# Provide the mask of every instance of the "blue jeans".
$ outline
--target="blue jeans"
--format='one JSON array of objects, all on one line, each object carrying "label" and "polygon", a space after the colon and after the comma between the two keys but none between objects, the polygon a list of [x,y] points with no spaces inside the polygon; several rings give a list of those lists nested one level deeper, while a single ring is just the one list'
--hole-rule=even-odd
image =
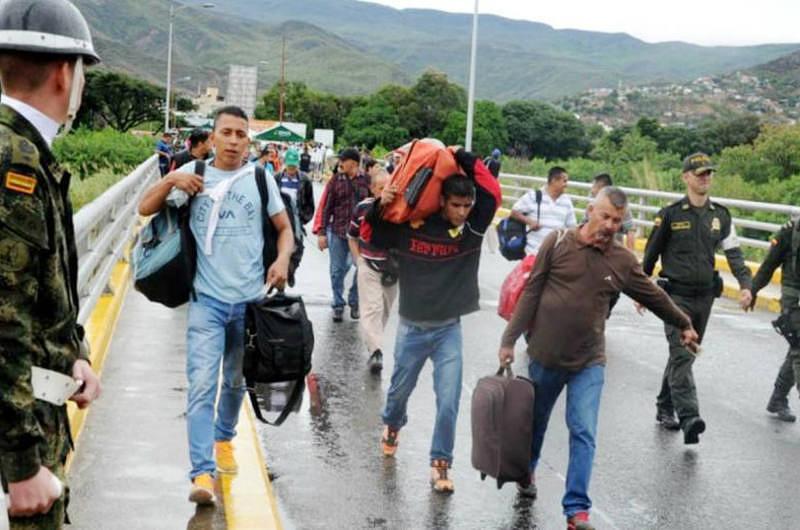
[{"label": "blue jeans", "polygon": [[[349,248],[347,239],[339,236],[328,230],[327,237],[330,254],[330,274],[333,296],[332,308],[343,308],[345,305],[344,294],[344,284],[345,278],[353,263]],[[351,307],[358,307],[358,296],[357,275],[354,273],[350,290],[348,296],[348,304]]]},{"label": "blue jeans", "polygon": [[[191,466],[190,479],[204,473],[215,474],[214,441],[230,441],[236,434],[236,426],[245,390],[242,372],[244,348],[244,317],[246,303],[228,304],[198,293],[197,300],[190,303],[188,314],[187,349],[187,371],[188,387],[187,422]],[[222,386],[216,408],[216,423],[215,418],[215,401],[219,388],[220,363],[222,366]]]},{"label": "blue jeans", "polygon": [[588,493],[596,444],[597,425],[601,393],[604,381],[604,365],[596,365],[588,367],[578,372],[545,368],[535,360],[531,360],[529,367],[529,375],[535,386],[536,392],[534,410],[531,472],[533,473],[540,457],[545,434],[552,409],[565,385],[567,385],[566,421],[570,434],[569,464],[566,479],[566,490],[562,502],[564,514],[569,517],[580,511],[589,511],[591,503]]},{"label": "blue jeans", "polygon": [[452,462],[456,423],[462,384],[462,341],[461,324],[458,322],[434,328],[421,328],[402,318],[398,327],[394,356],[395,362],[384,410],[382,416],[383,423],[395,429],[399,429],[407,423],[407,402],[416,385],[420,371],[428,358],[432,359],[434,370],[433,374],[436,399],[436,419],[430,453],[431,460],[442,459]]}]

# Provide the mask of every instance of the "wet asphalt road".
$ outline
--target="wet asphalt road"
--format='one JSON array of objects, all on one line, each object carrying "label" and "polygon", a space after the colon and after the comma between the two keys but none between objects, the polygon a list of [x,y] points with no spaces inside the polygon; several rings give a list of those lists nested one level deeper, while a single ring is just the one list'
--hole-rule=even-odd
[{"label": "wet asphalt road", "polygon": [[[454,529],[565,528],[560,506],[568,455],[568,436],[564,422],[564,398],[560,398],[552,417],[537,478],[540,498],[533,502],[518,499],[513,484],[499,490],[490,481],[482,482],[470,464],[470,396],[477,379],[496,370],[496,353],[504,323],[495,313],[498,288],[513,264],[484,251],[480,275],[482,311],[464,317],[464,377],[453,473],[457,492],[448,498],[432,493],[428,485],[428,453],[434,418],[434,398],[430,365],[425,368],[409,404],[409,423],[403,431],[396,459],[384,459],[379,450],[380,413],[391,372],[396,314],[390,320],[384,341],[386,357],[383,377],[371,376],[366,369],[367,353],[360,340],[356,321],[331,322],[327,255],[316,250],[312,235],[297,281],[315,326],[316,342],[313,371],[319,380],[321,406],[313,406],[306,394],[301,411],[279,428],[262,427],[260,431],[285,527],[292,529],[390,528],[395,529],[449,528]],[[798,487],[795,473],[800,460],[800,425],[778,423],[763,410],[785,351],[785,342],[771,330],[769,313],[741,314],[729,300],[717,300],[704,344],[704,352],[694,366],[702,413],[709,427],[697,446],[684,446],[681,434],[663,431],[654,423],[655,400],[667,354],[662,325],[653,315],[637,316],[631,301],[623,296],[607,326],[608,365],[600,416],[598,446],[591,489],[594,525],[602,529],[797,528]],[[520,343],[514,371],[525,374],[527,362]],[[793,391],[791,404],[800,409]]]}]

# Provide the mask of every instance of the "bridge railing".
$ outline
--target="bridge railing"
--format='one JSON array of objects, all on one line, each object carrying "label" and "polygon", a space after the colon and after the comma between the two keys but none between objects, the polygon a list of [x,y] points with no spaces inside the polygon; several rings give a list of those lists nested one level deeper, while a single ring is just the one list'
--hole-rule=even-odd
[{"label": "bridge railing", "polygon": [[127,247],[134,239],[138,222],[137,207],[142,194],[160,175],[156,155],[149,158],[128,175],[97,198],[79,210],[74,217],[75,233],[79,262],[78,287],[80,302],[79,323],[85,323],[102,294],[110,289],[109,280],[115,266],[121,259],[125,259],[124,252]]},{"label": "bridge railing", "polygon": [[[786,220],[800,218],[800,207],[796,206],[725,198],[714,196],[714,200],[745,215],[734,218],[734,223],[739,231],[739,238],[743,246],[765,249],[769,247],[769,241],[741,236],[741,229],[744,228],[769,234],[780,230],[781,224],[760,221],[750,217],[757,212],[766,212],[785,216]],[[630,208],[641,236],[644,228],[653,227],[653,217],[662,207],[681,198],[684,194],[625,187],[620,187],[628,196]],[[503,173],[500,175],[503,194],[504,206],[510,208],[516,200],[526,192],[546,184],[547,178]],[[570,181],[567,194],[572,200],[579,218],[582,216],[589,201],[588,192],[592,185],[591,183]],[[574,193],[581,190],[585,193]]]}]

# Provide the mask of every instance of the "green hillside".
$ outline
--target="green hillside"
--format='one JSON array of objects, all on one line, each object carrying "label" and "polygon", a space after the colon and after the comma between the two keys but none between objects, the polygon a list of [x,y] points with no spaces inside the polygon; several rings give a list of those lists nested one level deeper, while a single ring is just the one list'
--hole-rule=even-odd
[{"label": "green hillside", "polygon": [[[388,82],[407,84],[430,66],[444,72],[457,82],[466,85],[471,16],[430,10],[401,10],[354,0],[224,0],[213,10],[186,8],[176,14],[176,80],[189,75],[194,79],[183,88],[197,88],[197,81],[224,79],[229,63],[258,65],[265,60],[270,64],[260,66],[260,85],[265,88],[278,78],[281,34],[288,36],[288,79],[307,82],[311,87],[343,94],[364,94]],[[676,42],[649,44],[628,35],[556,29],[541,23],[511,20],[495,16],[482,16],[480,24],[478,97],[502,101],[524,98],[556,98],[596,87],[615,87],[621,82],[627,84],[681,81],[743,69],[771,61],[800,48],[800,44],[769,45],[742,47],[705,47]],[[75,0],[88,16],[109,65],[162,83],[165,76],[168,2],[161,0]]]},{"label": "green hillside", "polygon": [[[312,86],[337,93],[366,94],[388,83],[408,84],[412,79],[398,67],[375,57],[340,38],[317,27],[299,22],[289,22],[273,24],[249,21],[211,10],[189,8],[178,11],[175,16],[173,78],[178,86],[187,90],[196,90],[199,83],[225,84],[229,63],[259,66],[259,85],[263,90],[277,82],[279,75],[282,34],[287,36],[287,78],[305,82]],[[168,3],[160,0],[74,0],[87,17],[95,35],[96,44],[106,67],[121,70],[163,85],[165,81],[168,32]],[[187,76],[191,76],[191,81],[180,81]]]},{"label": "green hillside", "polygon": [[[649,44],[628,35],[572,30],[556,30],[546,24],[482,15],[480,20],[478,96],[501,101],[517,98],[543,97],[553,98],[595,87],[613,87],[620,83],[640,83],[662,81],[686,81],[703,75],[720,74],[766,62],[800,48],[800,44],[739,47],[706,47],[677,42]],[[272,21],[299,19],[321,26],[362,46],[367,51],[396,63],[415,76],[431,66],[443,71],[456,81],[466,85],[472,16],[417,9],[398,10],[384,6],[353,0],[305,0],[301,2],[288,2],[281,0],[227,0],[224,10],[254,19],[267,18]]]}]

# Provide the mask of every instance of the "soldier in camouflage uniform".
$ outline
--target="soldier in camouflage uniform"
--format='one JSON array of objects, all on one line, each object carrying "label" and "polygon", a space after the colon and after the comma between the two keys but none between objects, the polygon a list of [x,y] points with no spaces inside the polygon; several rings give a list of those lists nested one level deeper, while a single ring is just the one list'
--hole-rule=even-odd
[{"label": "soldier in camouflage uniform", "polygon": [[[678,201],[662,209],[656,216],[653,229],[647,241],[642,266],[645,273],[650,276],[660,255],[662,268],[658,282],[670,295],[675,303],[691,318],[693,326],[702,340],[714,300],[722,291],[722,280],[715,270],[715,252],[721,248],[740,287],[740,306],[746,310],[751,304],[751,273],[746,265],[729,211],[722,205],[709,199],[709,194],[714,168],[709,157],[703,153],[695,153],[684,160],[682,177],[687,187],[687,195]],[[662,380],[661,390],[657,398],[657,421],[668,430],[683,430],[685,444],[696,444],[706,425],[700,415],[692,368],[696,355],[680,344],[680,329],[665,324],[665,331],[669,345],[669,358]],[[674,420],[677,411],[678,421]]]},{"label": "soldier in camouflage uniform", "polygon": [[67,495],[54,479],[64,482],[64,466],[71,442],[66,406],[54,404],[33,387],[32,374],[34,367],[67,375],[84,385],[70,398],[83,408],[99,395],[100,385],[90,366],[82,328],[77,324],[78,304],[77,282],[78,268],[69,195],[70,174],[60,168],[50,148],[61,125],[67,130],[79,106],[84,82],[83,65],[97,62],[88,26],[79,11],[68,0],[6,0],[0,3],[0,78],[3,93],[0,102],[0,473],[4,489],[8,494],[11,529],[60,529],[64,521]]},{"label": "soldier in camouflage uniform", "polygon": [[788,403],[788,394],[795,384],[800,392],[800,269],[798,265],[800,242],[800,223],[790,221],[772,238],[769,252],[754,278],[752,290],[753,294],[753,307],[758,292],[769,283],[774,272],[778,267],[782,267],[781,315],[777,326],[790,344],[789,350],[776,378],[772,395],[766,409],[782,421],[793,422],[797,420]]}]

